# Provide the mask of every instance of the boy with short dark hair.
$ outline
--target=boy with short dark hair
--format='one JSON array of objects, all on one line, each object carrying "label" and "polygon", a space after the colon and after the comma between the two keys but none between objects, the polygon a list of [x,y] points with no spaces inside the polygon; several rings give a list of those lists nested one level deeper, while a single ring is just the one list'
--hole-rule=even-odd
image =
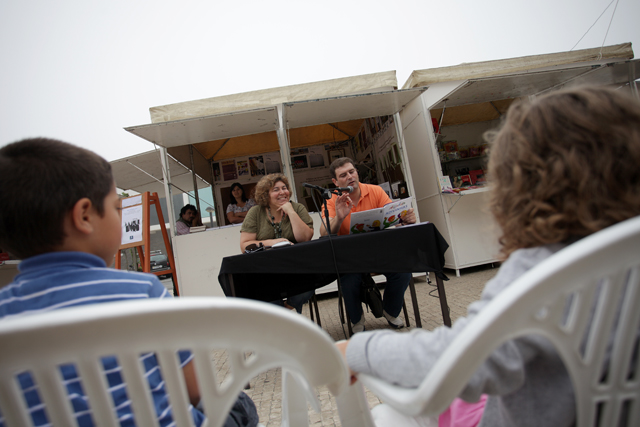
[{"label": "boy with short dark hair", "polygon": [[[107,268],[112,263],[120,245],[121,233],[120,204],[109,163],[95,153],[57,140],[36,138],[12,143],[0,149],[0,199],[3,205],[0,215],[0,247],[23,260],[13,282],[0,290],[0,320],[73,306],[131,299],[166,298],[171,296],[154,275],[128,272]],[[115,357],[104,357],[103,363],[121,425],[133,424],[133,411]],[[147,373],[159,422],[163,426],[172,424],[170,405],[154,354],[141,355]],[[65,365],[61,370],[79,425],[94,425],[98,420],[93,419],[74,367]],[[46,411],[38,406],[37,386],[27,372],[18,376],[36,425],[47,424]],[[200,398],[191,361],[192,353],[184,351],[179,354],[191,403],[196,406]],[[202,424],[205,416],[192,406],[190,411],[197,426]],[[243,396],[243,402],[256,416],[251,425],[258,423],[255,407],[248,397]]]}]

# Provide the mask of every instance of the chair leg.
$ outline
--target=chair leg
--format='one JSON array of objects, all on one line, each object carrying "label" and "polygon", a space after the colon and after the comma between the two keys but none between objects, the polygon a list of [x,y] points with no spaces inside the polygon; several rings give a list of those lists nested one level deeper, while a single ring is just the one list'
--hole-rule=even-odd
[{"label": "chair leg", "polygon": [[341,289],[339,287],[338,291],[338,295],[339,299],[338,298],[339,308],[339,313],[341,324],[345,324],[345,315],[344,317],[345,311],[346,311],[344,307],[343,296]]},{"label": "chair leg", "polygon": [[[342,292],[340,288],[339,289],[339,311],[342,324],[344,325],[344,324],[346,320],[348,332],[348,336],[351,337],[353,334],[350,318],[348,313],[346,310],[346,304],[344,301]],[[364,317],[364,312],[363,315]]]},{"label": "chair leg", "polygon": [[312,322],[314,319],[313,311],[315,308],[315,316],[317,320],[316,323],[322,328],[319,312],[316,294],[314,293],[313,297],[310,299],[309,304],[310,314]]},{"label": "chair leg", "polygon": [[415,286],[413,277],[411,277],[409,284],[409,288],[412,300],[413,307],[415,319],[416,321],[416,327],[422,328],[422,326],[419,308],[417,300],[417,295],[415,290]]},{"label": "chair leg", "polygon": [[318,306],[317,301],[317,299],[315,299],[314,302],[314,306],[316,314],[317,320],[318,318],[317,322],[320,327],[322,326],[321,323]]},{"label": "chair leg", "polygon": [[406,306],[406,304],[403,300],[403,310],[405,319],[405,323],[406,327],[410,327],[410,322]]},{"label": "chair leg", "polygon": [[314,321],[315,323],[313,308],[313,303],[315,298],[315,294],[309,301],[310,321],[311,319],[313,323]]}]

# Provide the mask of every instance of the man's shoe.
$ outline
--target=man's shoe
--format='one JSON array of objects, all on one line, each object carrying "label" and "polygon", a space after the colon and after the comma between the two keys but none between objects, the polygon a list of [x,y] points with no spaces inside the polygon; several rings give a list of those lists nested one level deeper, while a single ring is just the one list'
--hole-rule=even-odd
[{"label": "man's shoe", "polygon": [[364,314],[363,314],[358,322],[354,324],[352,324],[352,330],[354,334],[356,333],[365,331],[364,316]]},{"label": "man's shoe", "polygon": [[385,311],[383,311],[383,315],[387,320],[390,326],[395,329],[399,329],[404,327],[404,323],[400,316],[396,317],[394,317],[390,315]]}]

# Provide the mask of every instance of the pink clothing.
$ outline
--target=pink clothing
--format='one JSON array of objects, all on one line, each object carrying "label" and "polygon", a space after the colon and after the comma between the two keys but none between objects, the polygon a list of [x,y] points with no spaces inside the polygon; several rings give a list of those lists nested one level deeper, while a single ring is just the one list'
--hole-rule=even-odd
[{"label": "pink clothing", "polygon": [[483,394],[478,402],[472,403],[468,403],[459,398],[456,398],[447,409],[439,416],[438,425],[440,427],[475,427],[479,424],[483,414],[487,395]]},{"label": "pink clothing", "polygon": [[179,221],[176,224],[176,234],[178,235],[182,235],[189,234],[190,232],[190,228],[186,223]]}]

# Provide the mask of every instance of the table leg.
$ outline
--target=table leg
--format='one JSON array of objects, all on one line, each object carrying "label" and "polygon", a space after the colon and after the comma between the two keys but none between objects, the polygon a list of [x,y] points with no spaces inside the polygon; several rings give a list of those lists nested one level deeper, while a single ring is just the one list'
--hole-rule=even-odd
[{"label": "table leg", "polygon": [[230,293],[231,291],[231,296],[235,297],[236,296],[233,278],[233,275],[231,274],[227,274],[226,277],[227,277],[227,281],[229,285]]},{"label": "table leg", "polygon": [[449,313],[449,308],[447,303],[445,290],[443,282],[441,278],[436,275],[436,281],[437,287],[441,308],[443,319],[444,324],[449,327],[451,327],[451,321]]}]

